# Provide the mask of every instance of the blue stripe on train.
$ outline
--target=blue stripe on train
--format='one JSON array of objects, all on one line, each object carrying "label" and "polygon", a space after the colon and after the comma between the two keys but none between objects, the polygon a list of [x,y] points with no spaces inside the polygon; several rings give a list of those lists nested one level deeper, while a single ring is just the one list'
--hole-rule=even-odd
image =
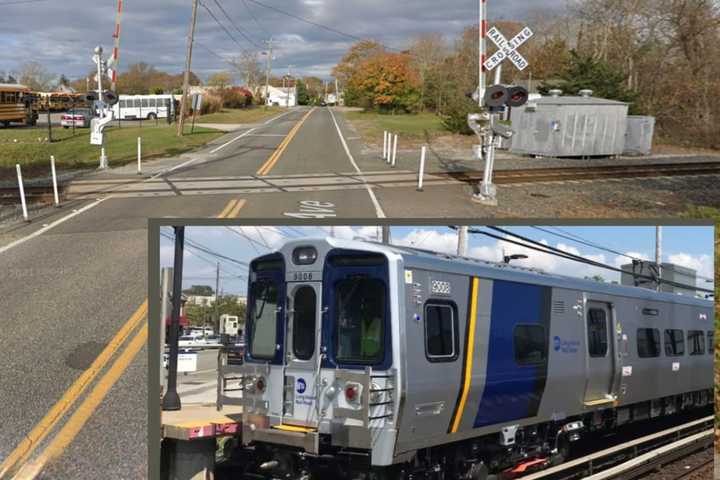
[{"label": "blue stripe on train", "polygon": [[519,325],[541,325],[545,327],[545,357],[547,358],[547,351],[549,328],[549,312],[550,288],[527,284],[494,280],[493,290],[485,386],[473,427],[480,427],[535,416],[544,390],[547,371],[547,360],[542,365],[522,366],[515,361],[513,342],[514,329]]}]

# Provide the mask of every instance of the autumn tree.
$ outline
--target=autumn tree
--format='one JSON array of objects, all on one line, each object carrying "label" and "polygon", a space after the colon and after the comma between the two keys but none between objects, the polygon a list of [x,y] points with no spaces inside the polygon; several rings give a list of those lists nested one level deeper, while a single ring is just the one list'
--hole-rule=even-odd
[{"label": "autumn tree", "polygon": [[18,80],[22,84],[35,91],[45,91],[50,90],[54,77],[44,66],[37,62],[32,61],[24,64],[20,67]]},{"label": "autumn tree", "polygon": [[383,52],[375,55],[359,64],[354,74],[348,81],[348,88],[358,93],[360,104],[366,108],[374,108],[383,111],[411,111],[417,108],[419,100],[419,79],[417,73],[411,66],[411,59],[408,54],[388,53]]},{"label": "autumn tree", "polygon": [[441,69],[448,50],[443,35],[435,33],[428,33],[422,35],[415,40],[410,48],[410,52],[413,68],[417,71],[419,80],[419,93],[420,97],[419,102],[421,111],[425,110],[426,106],[430,108],[437,108],[440,102],[435,94],[439,93],[445,85],[443,81],[445,77],[442,74]]}]

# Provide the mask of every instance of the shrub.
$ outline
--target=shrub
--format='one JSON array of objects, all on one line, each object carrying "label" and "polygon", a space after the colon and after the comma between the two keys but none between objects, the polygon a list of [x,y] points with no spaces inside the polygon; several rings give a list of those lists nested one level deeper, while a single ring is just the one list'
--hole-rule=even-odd
[{"label": "shrub", "polygon": [[467,135],[473,134],[467,123],[467,114],[480,111],[477,104],[473,100],[461,95],[452,95],[448,100],[441,115],[443,126],[448,130],[452,132]]}]

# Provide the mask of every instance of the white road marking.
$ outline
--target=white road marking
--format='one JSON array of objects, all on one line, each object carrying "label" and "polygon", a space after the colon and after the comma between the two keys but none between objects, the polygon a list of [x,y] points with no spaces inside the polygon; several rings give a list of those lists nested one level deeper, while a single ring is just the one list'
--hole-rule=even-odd
[{"label": "white road marking", "polygon": [[76,210],[69,214],[57,220],[26,236],[12,242],[6,246],[0,247],[0,254],[1,254],[11,249],[24,243],[29,240],[38,236],[70,219],[93,208],[110,197],[105,197],[99,199],[92,203],[85,206],[78,210]]},{"label": "white road marking", "polygon": [[248,136],[257,137],[285,137],[288,135],[280,134],[253,134]]},{"label": "white road marking", "polygon": [[[249,130],[214,149],[209,154],[213,154],[230,144],[241,138],[248,136],[252,132],[256,130],[261,127],[254,127]],[[266,125],[292,112],[293,111],[288,111],[281,114],[271,118],[264,122],[263,121],[263,125]]]},{"label": "white road marking", "polygon": [[376,209],[376,214],[378,218],[386,218],[386,217],[371,187],[367,183],[367,181],[355,161],[350,151],[336,120],[332,109],[328,108],[336,128],[342,144],[351,163],[359,175],[364,184],[367,191]]},{"label": "white road marking", "polygon": [[210,152],[210,154],[213,154],[225,147],[242,138],[248,135],[257,129],[255,128],[251,128],[253,129],[248,130],[242,134],[221,145]]}]

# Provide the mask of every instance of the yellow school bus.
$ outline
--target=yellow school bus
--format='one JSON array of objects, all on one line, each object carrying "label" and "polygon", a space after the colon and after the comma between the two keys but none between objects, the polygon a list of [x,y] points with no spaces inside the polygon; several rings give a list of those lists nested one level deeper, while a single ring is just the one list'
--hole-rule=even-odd
[{"label": "yellow school bus", "polygon": [[19,84],[0,84],[0,124],[5,127],[9,126],[12,123],[18,123],[26,125],[35,125],[37,118],[37,113],[35,109],[35,105],[36,97],[29,88]]}]

